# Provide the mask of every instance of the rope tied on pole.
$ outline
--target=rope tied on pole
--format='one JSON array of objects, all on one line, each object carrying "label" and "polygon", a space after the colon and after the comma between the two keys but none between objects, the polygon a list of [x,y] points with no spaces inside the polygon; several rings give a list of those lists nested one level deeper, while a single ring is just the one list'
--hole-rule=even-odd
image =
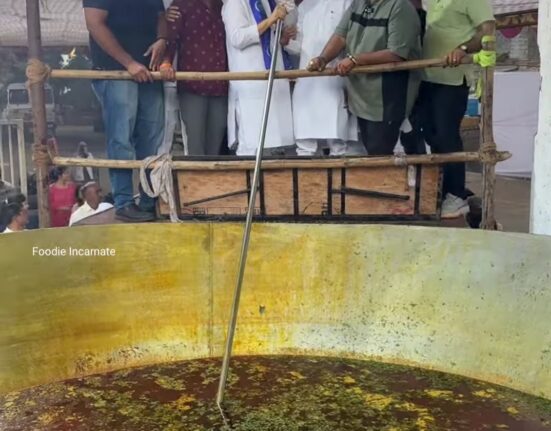
[{"label": "rope tied on pole", "polygon": [[[178,223],[182,221],[179,219],[174,194],[174,186],[172,172],[172,156],[168,154],[151,156],[143,160],[140,170],[140,184],[144,191],[149,197],[154,198],[160,197],[163,201],[169,205],[170,219],[172,223]],[[149,180],[145,171],[151,169]]]},{"label": "rope tied on pole", "polygon": [[35,84],[43,83],[48,80],[51,74],[52,70],[48,65],[37,59],[29,59],[26,69],[27,83],[28,86]]},{"label": "rope tied on pole", "polygon": [[58,156],[57,143],[54,138],[43,141],[38,144],[33,144],[32,149],[32,159],[34,163],[38,166],[45,167],[43,168],[48,169],[54,164],[53,160]]},{"label": "rope tied on pole", "polygon": [[394,161],[394,165],[397,166],[401,167],[408,166],[408,162],[407,155],[404,153],[400,153],[395,155],[393,161]]}]

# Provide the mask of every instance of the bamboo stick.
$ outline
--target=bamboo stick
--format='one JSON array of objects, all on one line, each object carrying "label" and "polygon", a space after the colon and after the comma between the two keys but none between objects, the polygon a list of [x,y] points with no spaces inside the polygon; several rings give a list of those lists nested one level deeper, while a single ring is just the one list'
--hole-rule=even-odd
[{"label": "bamboo stick", "polygon": [[[34,145],[35,153],[42,151],[46,153],[47,127],[44,82],[39,82],[30,84],[30,96],[33,116],[34,132]],[[27,24],[29,52],[29,59],[42,61],[42,50],[40,20],[40,0],[26,0]],[[39,223],[41,228],[49,227],[50,221],[48,205],[48,163],[41,160],[35,160],[37,171],[37,192]]]},{"label": "bamboo stick", "polygon": [[[244,81],[267,80],[269,71],[258,71],[254,72],[176,72],[176,80],[181,81],[218,81],[223,80]],[[444,59],[430,59],[426,60],[419,60],[358,67],[353,69],[351,74],[372,74],[377,73],[424,69],[428,67],[442,67],[446,64]],[[57,69],[51,71],[50,77],[54,79],[97,79],[120,80],[128,80],[132,79],[130,74],[125,71],[80,70],[73,70]],[[286,79],[309,78],[327,76],[336,76],[337,74],[334,69],[329,68],[322,72],[312,72],[305,70],[299,70],[277,71],[275,75],[276,79]],[[154,80],[161,80],[160,72],[152,72]],[[472,62],[472,58],[465,58],[466,63]]]},{"label": "bamboo stick", "polygon": [[[480,151],[481,155],[491,155],[496,153],[497,147],[494,140],[493,125],[493,105],[494,83],[495,67],[487,67],[482,70],[483,93],[482,100],[481,146]],[[495,195],[496,173],[496,160],[486,160],[483,165],[483,192],[482,200],[483,204],[482,213],[481,229],[490,230],[496,230],[497,226],[495,216]],[[483,44],[483,49],[492,51],[495,50],[495,42],[488,42]]]},{"label": "bamboo stick", "polygon": [[[459,153],[418,155],[403,157],[388,156],[384,157],[369,157],[326,159],[289,159],[267,160],[263,161],[263,170],[292,169],[319,169],[369,167],[392,167],[406,165],[434,165],[447,163],[468,162],[482,162],[482,155],[478,152],[463,152]],[[173,170],[223,171],[232,170],[254,170],[254,160],[242,160],[236,159],[232,160],[200,161],[194,160],[183,160],[173,161]],[[54,164],[60,166],[69,166],[124,169],[138,169],[142,166],[142,162],[138,160],[85,159],[70,157],[57,157],[52,160]],[[505,161],[511,157],[511,152],[495,152],[495,162]]]}]

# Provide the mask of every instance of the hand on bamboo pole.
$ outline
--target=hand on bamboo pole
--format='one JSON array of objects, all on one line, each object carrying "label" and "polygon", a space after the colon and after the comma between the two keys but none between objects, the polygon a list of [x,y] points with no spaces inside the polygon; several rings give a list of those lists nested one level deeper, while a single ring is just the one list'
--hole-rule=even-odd
[{"label": "hand on bamboo pole", "polygon": [[[267,71],[252,71],[250,72],[175,72],[176,81],[265,81],[268,77]],[[410,70],[418,70],[433,67],[445,67],[445,59],[428,59],[422,60],[408,61],[355,67],[350,74],[369,74]],[[49,76],[54,79],[88,79],[129,80],[133,79],[132,75],[124,71],[79,70],[64,70],[52,70]],[[327,68],[323,64],[323,69],[319,72],[319,67],[311,67],[307,70],[293,70],[277,71],[274,79],[287,79],[312,78],[339,75],[335,69]],[[155,80],[163,80],[161,73],[148,71]],[[472,60],[470,56],[464,59],[464,63],[468,63]]]}]

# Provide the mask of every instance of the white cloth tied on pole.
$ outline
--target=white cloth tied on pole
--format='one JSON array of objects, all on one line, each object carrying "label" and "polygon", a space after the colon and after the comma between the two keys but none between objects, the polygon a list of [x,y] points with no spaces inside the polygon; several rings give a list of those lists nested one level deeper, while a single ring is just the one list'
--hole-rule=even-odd
[{"label": "white cloth tied on pole", "polygon": [[[172,223],[177,223],[181,221],[178,216],[174,194],[174,185],[172,173],[172,156],[168,154],[162,154],[149,157],[143,160],[140,170],[140,183],[145,193],[152,198],[159,198],[169,205],[170,215],[170,219]],[[149,181],[146,172],[152,165],[156,165],[151,169]]]}]

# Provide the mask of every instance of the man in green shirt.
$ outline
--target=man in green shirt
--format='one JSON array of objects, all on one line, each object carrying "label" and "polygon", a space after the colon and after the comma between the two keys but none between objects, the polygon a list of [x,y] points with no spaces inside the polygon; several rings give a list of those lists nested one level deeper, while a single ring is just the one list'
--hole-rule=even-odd
[{"label": "man in green shirt", "polygon": [[[461,59],[468,54],[480,51],[482,36],[493,35],[495,31],[495,21],[490,0],[427,0],[427,25],[423,49],[423,57],[428,59],[446,57],[450,67],[427,69],[420,93],[423,116],[422,124],[424,135],[433,153],[463,152],[463,144],[460,134],[461,123],[466,111],[470,87],[472,83],[471,72],[472,66],[460,65]],[[455,218],[467,213],[469,208],[466,200],[467,194],[465,187],[465,163],[447,164],[444,169],[444,201],[442,211],[442,218]]]},{"label": "man in green shirt", "polygon": [[[327,64],[343,53],[347,55],[338,63],[337,70],[341,76],[348,76],[354,67],[412,60],[420,58],[420,24],[418,15],[410,0],[354,0],[321,54],[309,62],[309,70],[323,71]],[[402,122],[408,117],[417,94],[419,80],[416,72],[403,71],[377,74],[361,74],[349,76],[347,82],[349,108],[358,118],[362,139],[369,155],[391,155],[397,142]]]}]

